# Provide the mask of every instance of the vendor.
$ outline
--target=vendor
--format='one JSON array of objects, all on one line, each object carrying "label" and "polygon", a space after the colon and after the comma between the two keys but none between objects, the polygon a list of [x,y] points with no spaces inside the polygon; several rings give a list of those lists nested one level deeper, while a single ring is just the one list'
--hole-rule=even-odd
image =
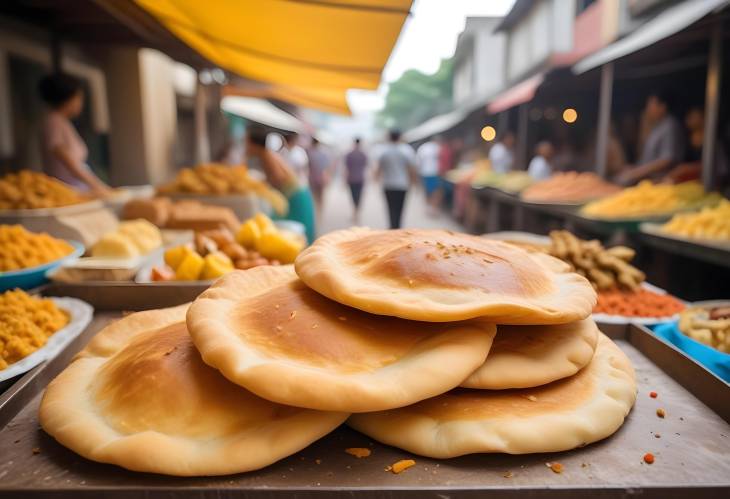
[{"label": "vendor", "polygon": [[617,183],[624,185],[632,185],[644,179],[657,180],[684,159],[685,143],[683,130],[679,122],[671,113],[671,98],[667,92],[654,92],[647,99],[645,109],[645,116],[650,123],[651,129],[644,144],[638,165],[625,165],[615,179]]},{"label": "vendor", "polygon": [[[704,127],[705,119],[703,110],[698,107],[693,107],[686,113],[685,122],[689,138],[686,160],[672,169],[665,177],[665,181],[672,183],[680,183],[686,181],[700,179],[702,170],[702,156],[704,137]],[[715,142],[713,165],[714,169],[713,183],[717,188],[726,183],[730,170],[722,139]]]},{"label": "vendor", "polygon": [[304,225],[308,242],[312,243],[316,236],[314,208],[314,204],[311,192],[306,184],[299,180],[295,172],[282,156],[266,147],[266,138],[268,134],[264,128],[253,126],[248,129],[246,137],[246,156],[255,160],[261,167],[269,183],[284,194],[287,198],[289,211],[284,218],[299,222]]},{"label": "vendor", "polygon": [[94,174],[86,163],[88,154],[87,146],[70,121],[79,116],[83,108],[84,98],[80,82],[70,76],[59,72],[45,77],[40,82],[39,89],[41,97],[48,106],[48,111],[44,119],[41,136],[43,167],[44,172],[82,191],[89,191],[94,194],[103,196],[109,192],[109,187]]}]

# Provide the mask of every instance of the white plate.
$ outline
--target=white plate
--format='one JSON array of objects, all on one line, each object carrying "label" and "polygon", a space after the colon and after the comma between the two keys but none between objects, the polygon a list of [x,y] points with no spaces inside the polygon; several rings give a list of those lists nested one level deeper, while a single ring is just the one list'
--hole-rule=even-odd
[{"label": "white plate", "polygon": [[50,297],[57,306],[70,314],[70,321],[65,327],[51,335],[44,345],[29,355],[0,371],[0,382],[7,380],[31,370],[41,363],[54,357],[61,351],[87,327],[93,316],[93,307],[85,302],[77,299],[64,297]]}]

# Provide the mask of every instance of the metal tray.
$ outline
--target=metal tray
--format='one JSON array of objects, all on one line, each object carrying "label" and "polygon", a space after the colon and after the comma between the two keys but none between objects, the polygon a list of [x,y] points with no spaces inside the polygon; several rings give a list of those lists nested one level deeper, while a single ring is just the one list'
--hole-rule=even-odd
[{"label": "metal tray", "polygon": [[103,281],[89,281],[76,283],[53,282],[39,290],[45,295],[52,296],[67,296],[81,299],[92,305],[98,311],[137,311],[174,306],[194,300],[197,296],[210,286],[211,282],[199,281],[177,281],[154,283],[117,282]]},{"label": "metal tray", "polygon": [[[58,357],[26,375],[0,398],[0,498],[66,497],[81,498],[116,498],[129,497],[278,499],[283,498],[478,498],[531,498],[626,497],[636,495],[648,498],[729,497],[730,481],[730,387],[677,350],[653,336],[649,331],[637,326],[607,325],[604,329],[630,357],[637,372],[638,400],[623,427],[613,436],[601,442],[567,452],[516,456],[504,455],[474,455],[448,460],[432,460],[376,443],[344,426],[299,453],[259,471],[222,477],[182,478],[131,472],[115,466],[88,461],[61,446],[39,428],[36,412],[45,386],[101,327],[121,314],[101,312],[83,335]],[[415,458],[417,465],[398,475],[383,470],[387,465],[404,458]],[[346,447],[371,447],[372,456],[359,460],[343,452]],[[555,475],[544,463],[558,460],[566,470]],[[641,462],[644,453],[651,452],[657,457],[653,466]],[[666,419],[656,417],[657,407],[666,410]],[[649,391],[657,391],[658,399],[649,398]]]}]

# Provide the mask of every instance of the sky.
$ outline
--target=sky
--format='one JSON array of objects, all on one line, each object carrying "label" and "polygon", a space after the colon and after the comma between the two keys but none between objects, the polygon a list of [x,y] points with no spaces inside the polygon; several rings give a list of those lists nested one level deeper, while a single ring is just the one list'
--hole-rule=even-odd
[{"label": "sky", "polygon": [[353,113],[376,111],[383,107],[388,83],[397,80],[407,69],[415,69],[427,73],[436,72],[441,59],[449,57],[453,55],[459,33],[464,29],[466,16],[504,16],[509,10],[515,0],[415,0],[408,18],[383,73],[383,81],[377,91],[349,90],[348,95],[348,102]]}]

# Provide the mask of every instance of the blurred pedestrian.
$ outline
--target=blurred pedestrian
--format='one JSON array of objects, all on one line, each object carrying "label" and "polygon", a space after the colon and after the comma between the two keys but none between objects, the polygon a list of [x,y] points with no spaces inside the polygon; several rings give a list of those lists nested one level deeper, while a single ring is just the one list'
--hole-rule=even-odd
[{"label": "blurred pedestrian", "polygon": [[648,178],[654,180],[660,179],[668,170],[682,161],[685,153],[685,139],[681,124],[671,113],[673,99],[668,92],[658,91],[650,94],[647,99],[644,114],[651,127],[648,135],[643,145],[641,154],[637,165],[625,165],[616,178],[616,182],[623,185],[632,185],[643,179]]},{"label": "blurred pedestrian", "polygon": [[286,197],[288,202],[288,212],[282,217],[299,222],[304,225],[308,243],[313,242],[316,235],[314,205],[311,193],[307,185],[301,183],[294,171],[280,154],[267,148],[266,144],[267,132],[263,127],[252,126],[247,130],[246,141],[246,155],[260,165],[269,183]]},{"label": "blurred pedestrian", "polygon": [[514,158],[515,134],[508,129],[503,135],[491,148],[488,156],[492,170],[497,173],[507,173],[513,168]]},{"label": "blurred pedestrian", "polygon": [[401,133],[397,130],[390,130],[389,135],[389,141],[383,147],[379,157],[375,177],[382,181],[388,209],[391,229],[400,228],[403,208],[409,186],[416,180],[416,156],[412,147],[400,141]]},{"label": "blurred pedestrian", "polygon": [[535,148],[535,155],[530,162],[528,168],[528,174],[536,181],[548,179],[552,174],[552,170],[551,161],[554,155],[554,146],[548,141],[540,141]]},{"label": "blurred pedestrian", "polygon": [[329,181],[331,162],[332,161],[329,155],[324,149],[317,138],[313,137],[311,145],[307,150],[309,166],[309,184],[316,208],[317,218],[321,220],[324,189]]},{"label": "blurred pedestrian", "polygon": [[362,149],[360,138],[355,138],[353,148],[345,155],[344,162],[346,169],[346,179],[349,186],[354,206],[353,219],[354,223],[359,223],[359,211],[361,195],[364,183],[366,169],[368,161],[368,157]]},{"label": "blurred pedestrian", "polygon": [[417,155],[418,168],[428,204],[429,211],[431,214],[435,213],[434,199],[434,194],[439,186],[439,168],[440,138],[432,138],[418,147],[416,157]]},{"label": "blurred pedestrian", "polygon": [[309,181],[309,162],[307,154],[304,148],[300,144],[300,136],[293,132],[288,134],[284,135],[284,141],[280,153],[287,161],[297,176],[301,185],[308,185]]},{"label": "blurred pedestrian", "polygon": [[94,194],[103,196],[109,193],[110,187],[96,176],[87,163],[88,155],[88,148],[71,121],[79,116],[83,110],[84,96],[81,84],[77,79],[62,73],[56,73],[45,77],[39,82],[39,94],[48,107],[42,126],[41,137],[42,159],[44,172],[80,190],[89,191]]}]

